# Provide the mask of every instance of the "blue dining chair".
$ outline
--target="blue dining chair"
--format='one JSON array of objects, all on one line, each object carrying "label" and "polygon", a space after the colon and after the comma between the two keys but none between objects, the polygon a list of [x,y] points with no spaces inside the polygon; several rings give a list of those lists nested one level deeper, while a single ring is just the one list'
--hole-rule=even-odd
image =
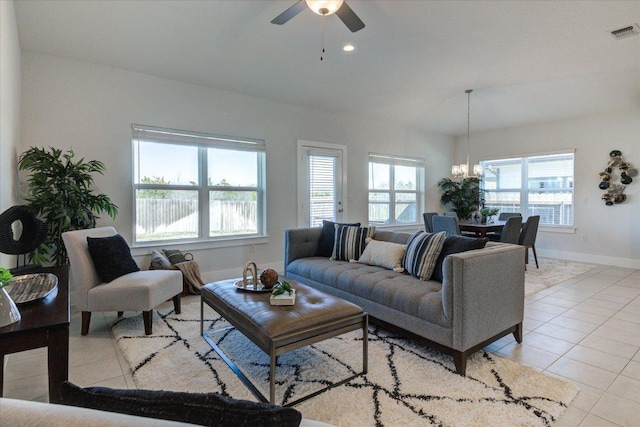
[{"label": "blue dining chair", "polygon": [[437,215],[432,217],[433,229],[434,233],[445,231],[447,236],[454,235],[459,235],[460,233],[458,222],[457,218],[452,216],[443,216]]},{"label": "blue dining chair", "polygon": [[425,212],[427,213],[423,213],[423,220],[425,227],[425,231],[429,233],[433,233],[433,229],[432,220],[433,216],[435,216],[439,214],[436,212]]}]

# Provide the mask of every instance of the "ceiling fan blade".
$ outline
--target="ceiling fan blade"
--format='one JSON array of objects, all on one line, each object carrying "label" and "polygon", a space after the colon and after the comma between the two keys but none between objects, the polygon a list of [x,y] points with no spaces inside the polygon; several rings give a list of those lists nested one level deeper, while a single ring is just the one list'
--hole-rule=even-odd
[{"label": "ceiling fan blade", "polygon": [[340,8],[335,13],[352,32],[356,32],[365,27],[365,25],[363,22],[347,4],[345,1]]},{"label": "ceiling fan blade", "polygon": [[299,0],[298,2],[286,10],[271,21],[271,23],[279,25],[283,25],[284,24],[301,12],[307,7],[305,1],[306,0]]}]

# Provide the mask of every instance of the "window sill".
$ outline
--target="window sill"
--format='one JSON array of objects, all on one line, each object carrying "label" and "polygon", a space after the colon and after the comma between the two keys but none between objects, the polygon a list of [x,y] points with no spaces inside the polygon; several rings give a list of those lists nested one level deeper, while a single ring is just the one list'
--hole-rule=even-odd
[{"label": "window sill", "polygon": [[424,224],[420,223],[414,223],[410,224],[387,224],[381,225],[371,224],[368,226],[375,226],[376,230],[387,231],[403,231],[414,232],[421,228],[424,230]]},{"label": "window sill", "polygon": [[539,226],[539,231],[544,232],[554,233],[571,234],[575,234],[576,232],[576,228],[572,226],[552,226],[546,225],[542,226],[543,225]]},{"label": "window sill", "polygon": [[171,248],[180,249],[184,251],[194,251],[210,249],[245,246],[261,244],[266,244],[269,242],[268,235],[258,236],[230,238],[201,241],[187,241],[173,242],[169,241],[157,242],[150,242],[140,243],[131,248],[131,252],[133,256],[147,255],[150,250]]}]

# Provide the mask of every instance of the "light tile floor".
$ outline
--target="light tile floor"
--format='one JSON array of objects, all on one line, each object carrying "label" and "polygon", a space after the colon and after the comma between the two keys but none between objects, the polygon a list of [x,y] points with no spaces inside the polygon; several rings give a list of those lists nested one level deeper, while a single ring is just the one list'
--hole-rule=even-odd
[{"label": "light tile floor", "polygon": [[[581,391],[555,425],[561,427],[578,426],[583,427],[640,426],[640,270],[601,266],[591,271],[526,298],[523,344],[517,344],[511,336],[505,337],[489,346],[488,350],[576,384]],[[70,381],[82,386],[98,385],[119,388],[135,388],[130,369],[111,337],[109,326],[116,318],[115,313],[93,313],[90,334],[84,337],[80,336],[80,319],[78,313],[72,315],[70,345]],[[13,398],[48,402],[46,350],[40,349],[13,354],[6,357],[4,396]]]}]

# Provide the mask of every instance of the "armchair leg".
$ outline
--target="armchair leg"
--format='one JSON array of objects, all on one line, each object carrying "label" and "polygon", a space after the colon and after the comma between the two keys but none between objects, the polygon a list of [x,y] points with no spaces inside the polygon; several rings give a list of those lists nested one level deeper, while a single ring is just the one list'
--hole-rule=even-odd
[{"label": "armchair leg", "polygon": [[181,314],[181,294],[177,294],[177,295],[173,297],[174,310],[176,314]]},{"label": "armchair leg", "polygon": [[123,311],[118,311],[117,313],[117,317],[122,317],[124,313]]},{"label": "armchair leg", "polygon": [[143,318],[144,324],[145,334],[148,335],[152,334],[152,326],[153,314],[153,310],[148,310],[150,311],[143,311]]},{"label": "armchair leg", "polygon": [[515,338],[518,343],[522,343],[523,339],[523,324],[521,321],[516,327],[513,333],[514,338]]},{"label": "armchair leg", "polygon": [[535,245],[531,245],[533,246],[530,248],[532,248],[535,261],[536,265],[536,268],[539,268],[538,262],[537,255],[535,247]]},{"label": "armchair leg", "polygon": [[86,311],[82,311],[82,320],[81,331],[81,335],[86,335],[88,334],[91,316],[91,312]]}]

